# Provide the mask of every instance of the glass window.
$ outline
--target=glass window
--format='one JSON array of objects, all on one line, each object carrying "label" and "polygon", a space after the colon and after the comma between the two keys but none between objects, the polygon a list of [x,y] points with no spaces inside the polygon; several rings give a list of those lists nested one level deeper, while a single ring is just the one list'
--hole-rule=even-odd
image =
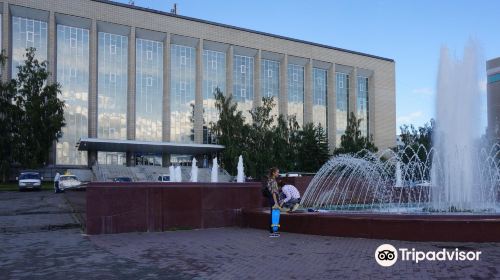
[{"label": "glass window", "polygon": [[341,136],[344,134],[347,127],[348,112],[349,90],[349,75],[341,72],[337,72],[336,75],[336,146],[339,147],[341,142]]},{"label": "glass window", "polygon": [[275,122],[279,113],[278,105],[279,99],[280,82],[279,80],[280,62],[270,60],[262,59],[261,64],[261,93],[263,97],[273,97],[274,106],[271,112],[275,117]]},{"label": "glass window", "polygon": [[135,165],[140,165],[161,166],[162,164],[162,158],[161,154],[148,153],[144,154],[140,153],[136,153],[135,156]]},{"label": "glass window", "polygon": [[36,49],[35,57],[40,61],[45,61],[47,58],[47,22],[18,17],[12,17],[12,76],[14,79],[17,75],[17,67],[24,63],[25,57],[26,49],[32,47]]},{"label": "glass window", "polygon": [[368,96],[368,77],[358,76],[357,78],[358,90],[356,107],[357,109],[357,118],[361,120],[360,126],[360,130],[363,136],[367,136],[369,128],[368,125],[368,101],[369,103]]},{"label": "glass window", "polygon": [[218,112],[215,106],[215,101],[214,97],[215,89],[219,88],[225,95],[226,91],[226,55],[225,53],[209,50],[203,50],[203,89],[202,87],[203,94],[203,144],[212,144],[216,143],[215,134],[214,136],[210,129],[211,124],[218,121]]},{"label": "glass window", "polygon": [[146,141],[162,141],[163,83],[163,43],[144,39],[136,39],[136,139]]},{"label": "glass window", "polygon": [[313,112],[313,123],[316,125],[320,124],[326,131],[327,127],[327,71],[322,69],[313,68]]},{"label": "glass window", "polygon": [[252,108],[253,104],[253,99],[254,95],[253,90],[253,80],[254,62],[254,58],[252,57],[238,55],[234,55],[233,64],[233,95],[234,101],[236,101],[238,105],[238,109],[242,111],[246,122],[249,123],[251,122],[251,117],[249,112]]},{"label": "glass window", "polygon": [[76,39],[73,39],[73,37],[70,41],[70,48],[77,48],[77,43]]},{"label": "glass window", "polygon": [[174,165],[187,166],[191,166],[192,161],[193,157],[192,155],[185,155],[171,154],[170,157],[170,163]]},{"label": "glass window", "polygon": [[171,141],[175,142],[188,143],[194,142],[194,109],[195,95],[196,73],[196,53],[195,48],[178,45],[171,45],[171,95],[170,99],[171,113]]},{"label": "glass window", "polygon": [[117,165],[126,165],[126,153],[118,152],[98,152],[98,164]]},{"label": "glass window", "polygon": [[304,98],[304,67],[299,65],[289,64],[288,67],[288,114],[296,116],[298,124],[302,127],[304,123],[303,124]]},{"label": "glass window", "polygon": [[106,139],[126,139],[126,135],[127,125],[126,121],[127,105],[127,91],[128,49],[128,38],[124,36],[102,32],[99,32],[98,37],[98,119],[98,137]]},{"label": "glass window", "polygon": [[88,100],[89,78],[89,30],[61,25],[57,25],[57,80],[61,85],[61,94],[60,98],[65,101],[64,115],[66,124],[62,129],[62,136],[59,140],[56,146],[56,164],[73,165],[87,165],[87,152],[78,151],[75,147],[80,138],[88,136]]}]

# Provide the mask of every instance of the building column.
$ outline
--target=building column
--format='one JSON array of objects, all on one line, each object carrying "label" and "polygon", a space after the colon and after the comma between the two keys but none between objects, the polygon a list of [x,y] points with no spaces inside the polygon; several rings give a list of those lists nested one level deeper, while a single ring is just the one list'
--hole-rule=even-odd
[{"label": "building column", "polygon": [[330,153],[334,153],[333,152],[336,146],[336,110],[337,106],[336,105],[336,66],[333,62],[328,71],[327,82],[327,129],[329,149]]},{"label": "building column", "polygon": [[198,144],[203,143],[203,96],[202,92],[203,78],[203,39],[199,39],[198,45],[196,51],[196,74],[195,97],[194,120],[194,142]]},{"label": "building column", "polygon": [[136,70],[136,27],[131,27],[129,36],[128,47],[128,67],[127,102],[127,140],[135,140],[136,128]]},{"label": "building column", "polygon": [[5,64],[2,68],[2,82],[6,82],[10,80],[12,71],[11,67],[12,59],[12,50],[10,44],[10,36],[11,32],[10,23],[10,16],[9,5],[7,2],[3,2],[2,25],[2,50],[5,50],[5,54],[8,58]]},{"label": "building column", "polygon": [[234,49],[232,45],[228,47],[228,50],[226,56],[226,92],[224,93],[227,97],[232,95],[233,93],[233,69]]},{"label": "building column", "polygon": [[[55,14],[52,10],[49,14],[48,29],[47,53],[48,69],[49,75],[47,80],[48,84],[52,84],[57,82],[56,52],[57,45],[56,40],[57,40]],[[56,157],[57,143],[58,142],[54,141],[51,146],[49,150],[48,165],[56,165]]]},{"label": "building column", "polygon": [[162,153],[162,167],[169,167],[170,165],[170,154],[168,154],[164,153],[163,155]]},{"label": "building column", "polygon": [[358,93],[357,76],[357,67],[353,67],[353,69],[350,76],[349,93],[349,99],[348,97],[349,102],[348,107],[349,105],[349,118],[351,112],[353,112],[357,119],[357,97]]},{"label": "building column", "polygon": [[[171,67],[170,62],[171,55],[170,50],[170,33],[167,33],[163,43],[163,83],[162,116],[162,138],[163,142],[170,142],[170,121],[171,123],[170,114],[170,77],[170,71]],[[170,154],[162,154],[162,166],[166,167],[170,165]]]},{"label": "building column", "polygon": [[[135,140],[136,130],[136,27],[130,27],[130,32],[128,42],[128,68],[127,77],[128,75],[127,84],[127,140]],[[135,152],[126,152],[126,166],[135,166]]]},{"label": "building column", "polygon": [[288,86],[288,56],[289,55],[285,54],[281,62],[280,69],[280,80],[279,101],[278,107],[279,109],[279,114],[284,116],[286,120],[288,117],[288,90],[287,92]]},{"label": "building column", "polygon": [[375,97],[374,99],[375,93],[375,76],[373,72],[368,78],[368,136],[373,136],[373,141],[375,141],[376,135],[376,130],[374,129],[375,125],[375,106],[374,108],[375,102],[374,104]]},{"label": "building column", "polygon": [[49,16],[48,29],[48,42],[47,51],[48,71],[50,72],[50,76],[48,78],[48,83],[51,84],[57,81],[56,75],[57,77],[56,66],[56,36],[56,30],[55,13],[51,10]]},{"label": "building column", "polygon": [[253,107],[255,108],[259,106],[261,106],[262,102],[261,83],[261,50],[259,49],[254,59],[255,60],[254,65],[254,79],[253,83],[254,87],[254,103]]},{"label": "building column", "polygon": [[[97,84],[98,68],[97,64],[98,48],[98,40],[97,23],[95,19],[93,19],[91,25],[89,36],[89,65],[90,69],[89,82],[88,110],[88,138],[97,138],[97,125],[98,120],[97,103],[98,98],[97,95]],[[88,165],[91,166],[95,163],[97,163],[97,151],[88,151]]]},{"label": "building column", "polygon": [[304,125],[308,123],[312,123],[313,121],[313,66],[313,60],[310,58],[306,65],[305,70],[305,80],[304,103]]}]

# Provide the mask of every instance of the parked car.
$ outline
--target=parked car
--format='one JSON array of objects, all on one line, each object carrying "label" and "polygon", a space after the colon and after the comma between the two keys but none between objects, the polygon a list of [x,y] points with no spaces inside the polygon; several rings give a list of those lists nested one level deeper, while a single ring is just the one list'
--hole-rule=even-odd
[{"label": "parked car", "polygon": [[19,191],[24,191],[22,190],[30,189],[41,190],[43,177],[42,178],[39,172],[31,171],[27,171],[25,172],[21,172],[18,178],[17,176],[16,179],[18,182]]},{"label": "parked car", "polygon": [[159,175],[157,179],[158,182],[168,182],[172,181],[170,179],[170,175],[164,174],[163,175]]},{"label": "parked car", "polygon": [[128,177],[116,177],[111,181],[116,182],[133,182],[132,178]]},{"label": "parked car", "polygon": [[81,181],[79,181],[77,177],[74,175],[60,175],[57,180],[56,179],[54,183],[55,191],[56,193],[63,192],[68,189],[78,189],[84,187],[84,186]]}]

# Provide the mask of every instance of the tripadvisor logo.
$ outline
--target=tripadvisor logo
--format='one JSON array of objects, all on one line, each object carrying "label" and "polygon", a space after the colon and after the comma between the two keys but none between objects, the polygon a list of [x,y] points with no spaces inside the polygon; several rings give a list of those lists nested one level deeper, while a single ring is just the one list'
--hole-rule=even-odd
[{"label": "tripadvisor logo", "polygon": [[464,251],[457,248],[453,249],[444,249],[437,251],[419,251],[414,248],[410,249],[406,248],[401,248],[397,249],[393,246],[389,244],[381,244],[375,251],[375,259],[378,264],[385,267],[389,267],[393,265],[397,262],[399,256],[401,261],[409,261],[417,263],[424,261],[479,261],[482,251]]},{"label": "tripadvisor logo", "polygon": [[389,244],[382,244],[376,249],[375,254],[375,259],[379,265],[386,267],[387,267],[391,266],[395,264],[398,258],[398,253],[395,247]]}]

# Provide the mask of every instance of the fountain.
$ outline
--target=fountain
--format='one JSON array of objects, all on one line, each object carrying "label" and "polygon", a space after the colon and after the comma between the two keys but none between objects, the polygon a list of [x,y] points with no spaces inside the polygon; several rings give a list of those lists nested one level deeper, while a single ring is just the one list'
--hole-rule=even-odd
[{"label": "fountain", "polygon": [[240,155],[237,167],[237,182],[240,183],[244,182],[244,176],[245,178],[244,170],[243,159],[242,155]]},{"label": "fountain", "polygon": [[[473,186],[476,193],[472,196],[478,204],[474,207],[466,208],[452,201],[446,203],[442,202],[446,196],[435,196],[436,193],[440,194],[448,189],[444,186],[435,184],[436,178],[440,180],[446,171],[438,160],[439,151],[434,147],[428,153],[422,145],[415,151],[410,146],[398,152],[388,150],[378,155],[364,151],[365,156],[355,155],[343,155],[332,158],[321,168],[312,180],[303,196],[301,204],[303,208],[310,208],[318,210],[353,211],[358,212],[420,213],[455,213],[460,211],[470,213],[496,213],[500,211],[496,201],[500,179],[500,169],[495,160],[500,154],[500,146],[496,145],[488,150],[480,149],[473,153],[473,167],[477,174],[482,174],[482,178],[475,178]],[[436,207],[436,205],[446,205],[446,207]],[[424,156],[420,159],[419,154]]]},{"label": "fountain", "polygon": [[[295,232],[358,237],[423,241],[468,241],[481,242],[500,241],[500,208],[498,203],[500,182],[500,145],[496,144],[491,147],[480,142],[478,130],[480,126],[479,113],[479,84],[477,74],[478,55],[473,42],[466,46],[463,60],[455,60],[449,57],[447,48],[442,50],[438,77],[436,104],[436,124],[433,136],[433,147],[428,150],[423,146],[400,148],[396,150],[387,150],[376,154],[365,151],[352,155],[342,155],[333,157],[322,166],[311,181],[301,200],[301,208],[315,213],[295,214],[285,218],[282,224],[286,225],[286,219],[294,220],[287,230]],[[331,224],[324,222],[331,219]]]},{"label": "fountain", "polygon": [[192,161],[191,174],[191,182],[198,182],[198,168],[196,164],[197,162],[195,158],[193,157]]},{"label": "fountain", "polygon": [[175,169],[175,182],[182,182],[182,173],[181,168],[180,166],[176,166]]},{"label": "fountain", "polygon": [[213,160],[213,163],[211,173],[211,182],[213,183],[217,183],[218,181],[218,167],[217,158],[216,156]]},{"label": "fountain", "polygon": [[478,61],[474,44],[470,43],[465,50],[463,60],[454,60],[449,57],[447,48],[442,50],[438,80],[436,109],[437,113],[436,126],[433,137],[433,146],[429,152],[422,146],[415,151],[409,146],[397,152],[388,150],[377,155],[366,151],[353,155],[344,155],[333,158],[322,167],[311,182],[302,199],[302,206],[319,210],[351,210],[385,212],[410,213],[422,212],[427,213],[455,213],[459,212],[476,213],[497,213],[499,209],[497,203],[498,188],[500,181],[500,171],[497,159],[499,154],[500,146],[496,145],[490,148],[481,147],[478,140],[479,114],[479,85],[476,66]]},{"label": "fountain", "polygon": [[170,165],[169,168],[170,181],[172,182],[176,182],[175,169],[176,168],[172,165]]},{"label": "fountain", "polygon": [[395,174],[396,178],[395,185],[396,188],[401,188],[402,186],[402,181],[401,166],[401,162],[398,161],[396,164],[396,169]]},{"label": "fountain", "polygon": [[432,165],[433,170],[432,185],[439,186],[432,189],[432,208],[446,211],[451,209],[455,210],[470,210],[474,211],[492,207],[491,201],[483,195],[491,195],[495,186],[483,181],[490,179],[481,171],[491,171],[479,168],[487,158],[478,157],[479,146],[476,139],[479,135],[480,120],[479,79],[477,73],[478,58],[476,48],[472,43],[465,47],[463,60],[455,61],[451,59],[446,48],[442,48],[438,79],[436,105],[436,128],[433,137],[434,146],[438,152]]}]

